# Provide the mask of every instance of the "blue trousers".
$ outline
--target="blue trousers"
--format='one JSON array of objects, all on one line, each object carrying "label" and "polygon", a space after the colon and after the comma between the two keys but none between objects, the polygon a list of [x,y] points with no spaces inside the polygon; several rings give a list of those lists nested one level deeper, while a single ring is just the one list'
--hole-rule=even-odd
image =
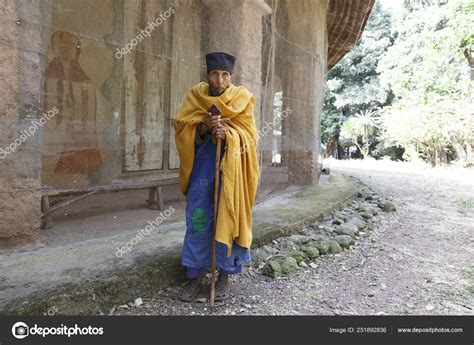
[{"label": "blue trousers", "polygon": [[[212,142],[211,134],[206,134],[203,141],[195,143],[195,156],[187,193],[186,218],[186,229],[181,260],[182,265],[186,267],[188,277],[193,278],[203,274],[206,268],[210,266],[212,261],[212,248],[214,217],[215,166],[217,145]],[[221,272],[228,274],[235,274],[241,272],[242,265],[251,261],[250,250],[233,243],[230,257],[227,256],[227,246],[217,241],[216,246],[216,263]],[[221,159],[225,153],[224,146],[222,144]],[[219,201],[220,197],[221,184],[219,184]]]}]

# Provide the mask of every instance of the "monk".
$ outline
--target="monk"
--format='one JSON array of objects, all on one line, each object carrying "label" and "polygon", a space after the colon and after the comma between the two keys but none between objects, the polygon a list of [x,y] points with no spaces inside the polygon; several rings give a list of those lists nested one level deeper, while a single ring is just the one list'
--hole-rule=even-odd
[{"label": "monk", "polygon": [[[181,259],[181,263],[185,267],[188,280],[179,296],[182,301],[193,301],[201,291],[205,274],[212,261],[212,251],[214,216],[215,168],[216,161],[217,139],[221,139],[220,181],[218,193],[218,202],[216,236],[216,263],[219,273],[216,285],[215,301],[222,301],[229,296],[229,275],[240,273],[243,266],[251,261],[250,247],[252,240],[252,209],[254,205],[259,175],[257,152],[258,139],[254,115],[256,99],[244,86],[232,85],[235,56],[222,52],[206,54],[207,72],[207,83],[202,82],[192,87],[173,123],[175,130],[175,138],[180,160],[180,187],[186,198],[186,231]],[[222,114],[212,116],[209,110],[214,104]]]}]

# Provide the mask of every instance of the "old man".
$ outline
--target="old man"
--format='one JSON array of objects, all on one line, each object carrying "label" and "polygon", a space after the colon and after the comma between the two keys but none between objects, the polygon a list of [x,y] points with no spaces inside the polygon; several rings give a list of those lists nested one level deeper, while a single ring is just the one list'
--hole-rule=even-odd
[{"label": "old man", "polygon": [[[212,251],[214,216],[215,169],[218,138],[222,139],[221,152],[216,235],[216,263],[219,273],[216,288],[215,301],[221,301],[229,296],[229,275],[240,273],[243,265],[251,261],[250,248],[252,240],[252,214],[259,176],[257,149],[258,140],[254,116],[255,98],[244,86],[232,85],[235,56],[222,52],[215,52],[206,55],[207,71],[207,83],[202,82],[194,86],[189,92],[174,122],[175,138],[180,160],[180,183],[181,189],[187,200],[186,211],[186,230],[181,261],[186,270],[188,280],[179,297],[184,301],[193,301],[198,295],[203,285],[203,278],[212,261]],[[211,115],[209,110],[214,104],[220,111],[220,115]]]}]

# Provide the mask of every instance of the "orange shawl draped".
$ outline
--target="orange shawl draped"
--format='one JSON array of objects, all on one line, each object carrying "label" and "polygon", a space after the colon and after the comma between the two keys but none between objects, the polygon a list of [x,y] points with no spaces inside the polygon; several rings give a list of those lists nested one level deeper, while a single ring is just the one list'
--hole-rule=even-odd
[{"label": "orange shawl draped", "polygon": [[182,192],[186,196],[194,159],[194,150],[196,130],[197,125],[203,122],[204,117],[208,115],[207,111],[214,103],[221,111],[221,118],[230,118],[230,123],[223,124],[227,128],[225,144],[225,151],[221,161],[220,168],[222,173],[220,202],[218,208],[216,235],[216,240],[227,245],[229,256],[234,239],[241,247],[250,248],[252,240],[252,209],[254,205],[259,175],[259,168],[257,154],[258,136],[253,112],[257,100],[245,87],[230,85],[222,95],[216,97],[208,95],[209,85],[203,82],[194,86],[189,92],[173,123],[175,131],[175,139],[180,159],[180,184]]}]

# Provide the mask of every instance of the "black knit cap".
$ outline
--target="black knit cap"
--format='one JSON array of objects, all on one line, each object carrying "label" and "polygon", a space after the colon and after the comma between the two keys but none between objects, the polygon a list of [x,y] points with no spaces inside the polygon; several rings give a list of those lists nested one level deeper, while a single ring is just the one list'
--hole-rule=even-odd
[{"label": "black knit cap", "polygon": [[224,52],[214,52],[206,54],[207,72],[214,70],[224,70],[232,73],[235,61],[236,58],[232,55]]}]

